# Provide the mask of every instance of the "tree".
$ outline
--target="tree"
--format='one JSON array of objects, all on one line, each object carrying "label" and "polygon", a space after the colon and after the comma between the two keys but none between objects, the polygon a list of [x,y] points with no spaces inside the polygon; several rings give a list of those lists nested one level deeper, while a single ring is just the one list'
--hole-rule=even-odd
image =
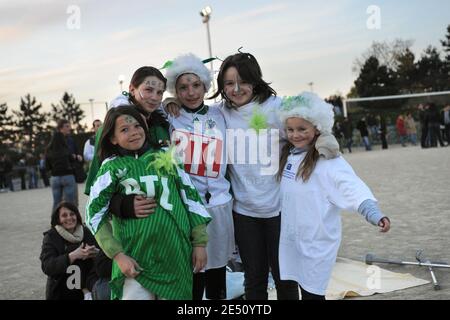
[{"label": "tree", "polygon": [[85,116],[84,111],[80,108],[80,104],[77,104],[74,97],[66,92],[64,92],[63,96],[58,105],[53,104],[51,105],[52,109],[52,118],[56,123],[60,119],[65,119],[71,122],[78,134],[79,133],[84,132],[83,127],[80,122]]},{"label": "tree", "polygon": [[444,61],[441,60],[440,54],[437,48],[429,46],[424,52],[421,58],[417,63],[418,80],[422,87],[424,92],[440,91],[449,90],[448,78],[448,74],[446,70]]},{"label": "tree", "polygon": [[380,64],[376,57],[372,56],[365,63],[355,83],[356,91],[359,97],[369,97],[391,95],[398,93],[395,86],[395,77],[392,70],[385,66]]},{"label": "tree", "polygon": [[415,62],[415,55],[408,48],[405,52],[397,57],[398,65],[397,63],[396,80],[396,85],[398,89],[400,94],[406,94],[418,92],[423,92],[422,87],[419,81],[418,76],[417,66]]},{"label": "tree", "polygon": [[445,40],[441,40],[441,43],[443,47],[445,52],[446,52],[446,56],[445,59],[447,63],[450,63],[450,24],[447,28],[447,35],[445,36],[446,38]]},{"label": "tree", "polygon": [[364,52],[360,58],[355,59],[352,70],[356,73],[360,73],[363,67],[366,62],[370,57],[374,57],[378,60],[380,65],[386,66],[390,70],[396,71],[398,66],[399,62],[398,58],[406,53],[405,52],[409,51],[413,44],[413,40],[407,40],[397,39],[390,43],[385,41],[383,42],[373,42],[370,48],[365,52]]},{"label": "tree", "polygon": [[441,40],[441,43],[443,47],[443,49],[446,54],[446,56],[444,62],[444,72],[449,79],[450,77],[450,24],[447,28],[447,31],[446,40]]},{"label": "tree", "polygon": [[8,108],[6,103],[1,103],[0,106],[0,151],[4,151],[10,147],[13,144],[14,140],[14,132],[12,128],[14,124],[13,120],[12,119],[12,115],[8,115]]},{"label": "tree", "polygon": [[37,104],[35,97],[31,97],[28,93],[25,98],[21,98],[20,111],[13,111],[13,112],[17,119],[14,123],[17,129],[17,134],[22,142],[22,147],[27,151],[31,152],[35,149],[37,140],[36,139],[37,135],[45,129],[45,125],[50,114],[49,113],[41,112],[42,105],[41,103]]}]

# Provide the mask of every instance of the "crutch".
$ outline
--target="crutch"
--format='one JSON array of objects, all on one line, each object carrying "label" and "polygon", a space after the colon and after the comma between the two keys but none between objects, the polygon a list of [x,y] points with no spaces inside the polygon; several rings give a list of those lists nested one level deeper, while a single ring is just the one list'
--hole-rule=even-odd
[{"label": "crutch", "polygon": [[[433,283],[433,286],[434,290],[440,290],[440,285],[438,284],[437,279],[431,266],[428,266],[429,271],[430,271]],[[423,262],[431,264],[430,260],[426,259],[425,260],[421,258],[423,250],[418,250],[416,253],[416,260],[419,262]]]},{"label": "crutch", "polygon": [[394,264],[399,265],[409,265],[422,266],[440,268],[450,268],[450,265],[446,263],[442,262],[426,261],[428,262],[412,262],[397,260],[393,260],[385,259],[377,257],[375,255],[368,253],[365,258],[365,263],[369,265],[376,263]]}]

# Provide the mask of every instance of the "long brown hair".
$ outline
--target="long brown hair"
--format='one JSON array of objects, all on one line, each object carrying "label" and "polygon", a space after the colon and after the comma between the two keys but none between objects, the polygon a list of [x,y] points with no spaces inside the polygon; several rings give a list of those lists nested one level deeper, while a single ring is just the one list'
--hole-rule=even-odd
[{"label": "long brown hair", "polygon": [[[149,127],[157,126],[161,126],[168,132],[169,128],[169,124],[164,114],[158,109],[152,112],[151,114],[143,108],[132,94],[130,92],[129,97],[129,101],[146,117]],[[144,81],[148,76],[154,76],[160,80],[164,83],[164,90],[166,89],[167,83],[167,79],[163,75],[160,70],[154,67],[148,66],[144,66],[137,69],[134,73],[130,81],[130,85],[137,89]]]},{"label": "long brown hair", "polygon": [[275,90],[271,88],[270,83],[265,82],[262,77],[263,75],[260,67],[256,59],[252,54],[240,52],[239,53],[229,56],[225,59],[221,65],[217,80],[218,88],[216,92],[210,97],[207,99],[214,99],[220,95],[227,102],[226,106],[233,106],[230,100],[226,95],[224,89],[224,76],[226,71],[231,67],[235,67],[237,70],[240,77],[245,81],[249,83],[253,86],[253,93],[257,101],[261,104],[265,102],[269,97],[277,95]]},{"label": "long brown hair", "polygon": [[114,155],[118,154],[118,146],[111,143],[111,138],[114,134],[116,120],[119,116],[124,115],[128,115],[134,118],[141,125],[145,132],[146,137],[146,141],[149,141],[149,137],[147,125],[140,113],[136,109],[133,105],[123,105],[115,108],[110,109],[107,113],[105,119],[101,136],[99,142],[99,148],[98,152],[99,156],[101,162],[107,158]]},{"label": "long brown hair", "polygon": [[[316,164],[320,157],[319,153],[316,149],[315,144],[317,140],[319,135],[316,135],[312,141],[308,150],[305,157],[299,167],[296,176],[296,181],[300,177],[302,178],[303,182],[307,182],[309,179],[316,165]],[[279,170],[277,176],[277,180],[281,181],[284,169],[285,168],[290,151],[294,146],[289,142],[282,148],[279,166]]]}]

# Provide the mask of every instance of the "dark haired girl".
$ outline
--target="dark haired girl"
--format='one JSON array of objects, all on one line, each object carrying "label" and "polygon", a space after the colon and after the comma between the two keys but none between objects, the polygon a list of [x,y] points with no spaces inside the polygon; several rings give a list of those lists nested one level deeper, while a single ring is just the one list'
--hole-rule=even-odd
[{"label": "dark haired girl", "polygon": [[[174,164],[166,152],[159,152],[151,146],[144,119],[134,106],[119,106],[108,111],[99,144],[102,163],[91,189],[90,197],[86,211],[86,224],[95,236],[106,255],[113,260],[111,283],[112,299],[137,300],[176,299],[192,299],[192,270],[202,270],[207,261],[205,247],[207,242],[206,225],[211,219],[202,204],[200,198],[189,177],[183,170]],[[143,219],[123,219],[114,215],[112,219],[112,229],[109,222],[108,207],[112,197],[115,193],[142,195],[156,200],[157,205],[155,213]]]}]

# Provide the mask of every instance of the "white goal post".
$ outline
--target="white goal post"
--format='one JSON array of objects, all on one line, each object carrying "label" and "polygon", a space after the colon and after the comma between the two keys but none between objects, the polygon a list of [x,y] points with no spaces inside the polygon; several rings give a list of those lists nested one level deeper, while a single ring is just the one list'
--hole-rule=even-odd
[{"label": "white goal post", "polygon": [[450,95],[450,91],[442,91],[440,92],[433,92],[423,93],[411,94],[397,95],[385,96],[381,96],[362,98],[357,98],[343,99],[343,112],[345,117],[347,117],[347,103],[350,102],[374,101],[381,100],[399,99],[408,98],[425,97],[441,95]]}]

